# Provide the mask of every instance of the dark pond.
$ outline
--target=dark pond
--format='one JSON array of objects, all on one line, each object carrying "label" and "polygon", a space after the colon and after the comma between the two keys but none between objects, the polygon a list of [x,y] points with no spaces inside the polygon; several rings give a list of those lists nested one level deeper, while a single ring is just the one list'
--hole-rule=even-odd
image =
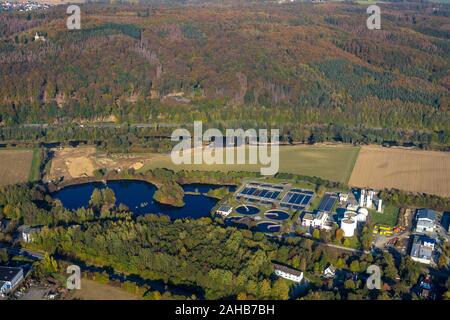
[{"label": "dark pond", "polygon": [[261,222],[256,226],[256,230],[262,232],[267,233],[271,233],[280,231],[281,227],[280,225],[272,222]]},{"label": "dark pond", "polygon": [[260,211],[257,207],[249,205],[240,205],[242,206],[238,206],[235,210],[237,213],[247,215],[253,215],[259,213]]},{"label": "dark pond", "polygon": [[289,219],[289,214],[286,212],[282,210],[269,210],[264,213],[265,217],[274,220],[286,220],[288,217]]},{"label": "dark pond", "polygon": [[[217,200],[203,195],[190,195],[186,194],[184,197],[185,206],[180,208],[161,204],[153,200],[153,194],[157,190],[155,186],[147,182],[134,180],[118,180],[116,181],[109,181],[106,185],[101,182],[95,182],[65,187],[52,195],[54,199],[59,199],[66,208],[71,209],[76,209],[87,206],[93,191],[96,187],[100,189],[107,187],[111,188],[114,192],[116,197],[116,205],[121,203],[126,205],[135,214],[140,215],[149,213],[169,215],[171,219],[186,218],[197,218],[209,216],[211,210],[217,202]],[[212,189],[221,188],[221,185],[192,184],[182,186],[185,191],[205,193]],[[230,187],[231,192],[236,188]]]}]

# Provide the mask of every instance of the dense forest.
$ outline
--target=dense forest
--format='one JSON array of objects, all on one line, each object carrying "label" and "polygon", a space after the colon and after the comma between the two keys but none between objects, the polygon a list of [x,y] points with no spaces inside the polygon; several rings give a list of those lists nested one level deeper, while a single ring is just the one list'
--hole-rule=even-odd
[{"label": "dense forest", "polygon": [[[164,5],[156,4],[112,5],[90,4],[82,6],[83,18],[82,29],[69,31],[65,28],[65,12],[63,7],[29,13],[0,13],[0,123],[7,126],[29,123],[67,123],[85,121],[108,121],[136,123],[168,123],[187,124],[199,119],[216,126],[280,127],[286,135],[291,134],[295,140],[308,143],[333,140],[354,143],[379,143],[383,141],[412,142],[418,145],[438,144],[448,146],[449,136],[449,61],[448,5],[421,3],[398,3],[382,4],[383,28],[372,32],[365,27],[366,15],[364,6],[348,3],[307,4],[301,3],[279,5],[264,3],[257,4]],[[33,41],[36,32],[46,37],[46,41]],[[2,130],[0,139],[9,140]]]}]

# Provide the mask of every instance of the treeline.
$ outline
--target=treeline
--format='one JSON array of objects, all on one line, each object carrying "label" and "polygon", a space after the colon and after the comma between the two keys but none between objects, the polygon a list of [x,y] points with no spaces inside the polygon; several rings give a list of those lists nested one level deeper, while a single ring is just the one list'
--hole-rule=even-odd
[{"label": "treeline", "polygon": [[430,208],[439,211],[450,211],[450,197],[441,197],[436,195],[422,194],[417,194],[405,192],[400,190],[393,189],[391,190],[383,190],[380,195],[383,200],[388,203],[398,207],[404,207],[408,206],[422,208]]},{"label": "treeline", "polygon": [[[39,144],[45,146],[60,145],[76,145],[77,143],[96,144],[100,149],[113,152],[151,151],[156,152],[169,152],[176,143],[170,140],[170,136],[175,127],[167,127],[155,125],[149,128],[144,128],[129,124],[115,125],[95,126],[63,125],[46,127],[36,126],[22,126],[0,127],[0,142],[33,146]],[[355,144],[368,144],[408,146],[413,146],[424,149],[431,149],[448,150],[450,142],[450,129],[435,131],[420,131],[400,129],[372,129],[359,126],[335,125],[297,125],[286,123],[280,125],[280,143],[299,143],[310,144],[328,142]],[[227,123],[225,120],[219,123],[214,121],[204,124],[205,129],[214,127],[223,130],[227,128],[241,128],[245,129],[262,127],[257,123],[247,121]],[[189,130],[188,125],[193,123],[181,123],[178,127],[185,127]]]}]

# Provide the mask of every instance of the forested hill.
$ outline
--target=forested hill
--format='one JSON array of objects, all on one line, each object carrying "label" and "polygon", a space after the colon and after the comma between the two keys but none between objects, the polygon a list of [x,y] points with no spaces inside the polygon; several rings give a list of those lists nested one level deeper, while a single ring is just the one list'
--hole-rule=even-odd
[{"label": "forested hill", "polygon": [[[344,3],[306,4],[233,4],[223,5],[210,3],[205,5],[111,5],[91,4],[82,6],[82,31],[69,31],[65,26],[65,6],[29,13],[0,13],[0,123],[7,125],[22,123],[47,123],[86,120],[96,121],[114,117],[115,121],[188,123],[197,120],[237,123],[248,120],[261,124],[317,124],[358,125],[365,128],[395,128],[441,132],[449,129],[450,43],[450,6],[441,4],[413,3],[381,3],[382,29],[373,31],[366,29],[366,5]],[[46,38],[46,42],[33,40],[36,32]]]}]

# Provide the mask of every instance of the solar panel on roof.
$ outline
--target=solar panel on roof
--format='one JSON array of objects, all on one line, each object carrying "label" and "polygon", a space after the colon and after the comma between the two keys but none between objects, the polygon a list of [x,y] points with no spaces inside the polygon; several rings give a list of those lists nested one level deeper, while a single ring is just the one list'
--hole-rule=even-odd
[{"label": "solar panel on roof", "polygon": [[319,205],[318,210],[323,211],[331,211],[334,205],[337,200],[337,197],[329,194],[326,194]]}]

